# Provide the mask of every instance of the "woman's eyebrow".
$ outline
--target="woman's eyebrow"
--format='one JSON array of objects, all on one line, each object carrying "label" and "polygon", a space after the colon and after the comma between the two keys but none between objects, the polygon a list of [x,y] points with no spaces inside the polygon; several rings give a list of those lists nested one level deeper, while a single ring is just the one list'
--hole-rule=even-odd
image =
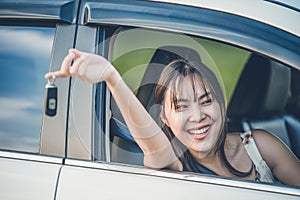
[{"label": "woman's eyebrow", "polygon": [[205,93],[198,98],[200,100],[210,95],[212,93],[209,92],[207,92]]},{"label": "woman's eyebrow", "polygon": [[[207,92],[205,93],[198,98],[198,100],[200,100],[210,95],[212,93],[209,92]],[[190,99],[180,98],[175,100],[177,101],[175,102],[188,102],[189,100]]]},{"label": "woman's eyebrow", "polygon": [[188,99],[180,98],[181,99],[177,99],[176,102],[188,102],[189,100]]}]

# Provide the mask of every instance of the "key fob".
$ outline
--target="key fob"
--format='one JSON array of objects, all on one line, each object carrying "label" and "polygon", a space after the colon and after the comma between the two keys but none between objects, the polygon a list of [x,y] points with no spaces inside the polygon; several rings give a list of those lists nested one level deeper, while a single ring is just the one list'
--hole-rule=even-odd
[{"label": "key fob", "polygon": [[52,117],[56,115],[57,111],[57,86],[55,84],[55,76],[52,76],[52,78],[48,80],[48,82],[45,87],[46,91],[45,108],[45,114],[48,116]]}]

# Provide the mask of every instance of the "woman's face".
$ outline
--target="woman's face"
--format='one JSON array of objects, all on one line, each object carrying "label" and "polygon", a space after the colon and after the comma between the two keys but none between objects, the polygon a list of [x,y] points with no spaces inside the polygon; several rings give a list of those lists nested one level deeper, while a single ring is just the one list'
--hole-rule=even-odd
[{"label": "woman's face", "polygon": [[170,89],[167,90],[164,101],[164,114],[161,116],[166,125],[170,128],[176,137],[191,151],[195,151],[199,155],[204,157],[206,155],[215,147],[217,140],[220,134],[220,130],[222,125],[222,116],[219,104],[212,95],[208,87],[206,92],[200,79],[193,82],[189,77],[180,83],[176,83],[176,102],[172,102],[172,94]]}]

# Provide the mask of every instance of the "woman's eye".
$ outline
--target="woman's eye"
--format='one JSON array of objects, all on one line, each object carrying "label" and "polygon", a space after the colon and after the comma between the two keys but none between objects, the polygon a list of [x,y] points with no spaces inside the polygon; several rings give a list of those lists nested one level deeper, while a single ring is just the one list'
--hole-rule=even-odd
[{"label": "woman's eye", "polygon": [[207,99],[201,102],[202,103],[200,104],[205,106],[206,105],[210,105],[212,103],[212,99],[211,98],[207,98]]},{"label": "woman's eye", "polygon": [[188,108],[188,106],[184,104],[178,104],[180,105],[176,105],[175,109],[177,110],[175,111],[182,111]]}]

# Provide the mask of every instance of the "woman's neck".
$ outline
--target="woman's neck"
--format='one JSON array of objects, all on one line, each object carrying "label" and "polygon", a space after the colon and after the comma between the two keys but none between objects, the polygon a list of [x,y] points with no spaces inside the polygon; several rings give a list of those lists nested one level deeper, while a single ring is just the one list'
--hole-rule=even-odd
[{"label": "woman's neck", "polygon": [[221,176],[228,176],[228,171],[222,159],[221,158],[220,153],[215,151],[212,151],[208,154],[203,155],[201,152],[193,151],[194,150],[189,150],[191,154],[195,160],[197,162],[208,169]]},{"label": "woman's neck", "polygon": [[[206,154],[192,150],[189,150],[189,151],[195,160],[197,162],[203,166],[217,174],[217,175],[226,177],[235,178],[239,178],[231,172],[230,171],[226,165],[224,159],[227,159],[230,164],[235,168],[240,171],[245,172],[247,172],[252,169],[252,161],[246,156],[245,155],[245,151],[240,141],[240,139],[237,135],[233,135],[231,136],[226,138],[225,140],[224,151],[226,158],[222,158],[221,152],[216,150],[214,150]],[[252,180],[251,175],[243,178],[248,179]]]}]

